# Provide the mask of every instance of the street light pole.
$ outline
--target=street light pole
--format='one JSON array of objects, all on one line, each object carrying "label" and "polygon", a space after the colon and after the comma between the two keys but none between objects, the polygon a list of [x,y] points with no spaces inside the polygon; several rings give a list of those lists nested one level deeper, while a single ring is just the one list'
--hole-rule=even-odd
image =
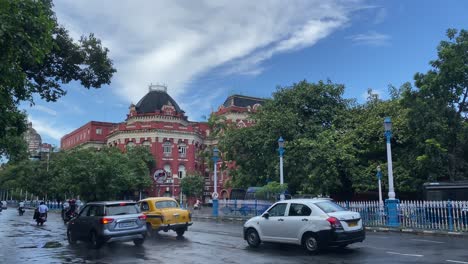
[{"label": "street light pole", "polygon": [[391,132],[392,125],[390,117],[386,117],[384,121],[385,134],[386,138],[387,157],[388,169],[389,186],[388,195],[389,199],[395,199],[396,195],[395,196],[393,177],[392,159],[391,150],[391,142],[392,130]]},{"label": "street light pole", "polygon": [[284,192],[283,189],[284,180],[283,175],[283,156],[285,151],[284,148],[284,140],[280,135],[280,137],[278,140],[278,149],[280,160],[280,183],[281,189],[280,200],[284,200],[285,198]]},{"label": "street light pole", "polygon": [[391,150],[392,123],[390,117],[386,117],[384,120],[384,125],[386,141],[387,154],[388,172],[388,179],[389,183],[388,198],[386,201],[387,210],[388,214],[388,225],[392,227],[398,227],[399,225],[398,211],[399,205],[399,200],[394,197],[396,197],[394,188],[393,175],[392,161]]},{"label": "street light pole", "polygon": [[214,190],[212,194],[213,208],[211,209],[213,209],[212,213],[214,217],[217,217],[218,215],[218,202],[217,183],[217,162],[219,158],[219,149],[215,147],[213,150],[214,171]]}]

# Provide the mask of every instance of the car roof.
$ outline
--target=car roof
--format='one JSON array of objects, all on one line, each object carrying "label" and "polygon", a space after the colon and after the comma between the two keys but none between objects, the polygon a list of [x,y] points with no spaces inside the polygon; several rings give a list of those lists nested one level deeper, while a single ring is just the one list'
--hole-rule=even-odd
[{"label": "car roof", "polygon": [[306,203],[314,203],[326,201],[334,201],[330,198],[292,198],[294,199],[285,200],[281,202],[295,203],[293,202]]},{"label": "car roof", "polygon": [[129,204],[136,204],[136,202],[134,201],[124,200],[120,200],[122,201],[96,201],[87,203],[87,205],[112,205],[124,203]]},{"label": "car roof", "polygon": [[143,201],[157,201],[155,202],[160,201],[176,201],[176,200],[170,197],[150,197],[140,200],[140,202]]}]

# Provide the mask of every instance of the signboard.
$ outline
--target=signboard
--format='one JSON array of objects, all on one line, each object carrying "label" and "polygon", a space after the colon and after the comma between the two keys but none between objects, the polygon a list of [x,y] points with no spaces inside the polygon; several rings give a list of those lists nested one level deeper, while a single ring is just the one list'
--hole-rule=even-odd
[{"label": "signboard", "polygon": [[156,170],[153,175],[153,179],[159,184],[163,184],[166,179],[166,174],[164,170],[160,169],[158,170]]},{"label": "signboard", "polygon": [[217,192],[213,192],[212,194],[212,198],[216,200],[218,197],[218,193]]}]

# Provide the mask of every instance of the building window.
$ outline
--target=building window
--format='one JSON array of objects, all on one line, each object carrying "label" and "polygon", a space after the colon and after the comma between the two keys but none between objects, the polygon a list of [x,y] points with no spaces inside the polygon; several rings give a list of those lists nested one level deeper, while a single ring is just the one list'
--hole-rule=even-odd
[{"label": "building window", "polygon": [[166,173],[167,177],[171,177],[172,173],[171,172],[171,168],[169,164],[165,164],[164,166],[164,170]]},{"label": "building window", "polygon": [[179,165],[178,176],[180,179],[184,178],[186,173],[185,168],[185,166],[183,165]]},{"label": "building window", "polygon": [[172,143],[170,142],[164,142],[163,147],[163,152],[164,156],[171,156],[172,152]]},{"label": "building window", "polygon": [[126,148],[128,149],[131,148],[135,146],[135,143],[131,141],[130,141],[126,144]]},{"label": "building window", "polygon": [[102,129],[100,128],[96,128],[96,133],[97,135],[101,135],[102,133]]},{"label": "building window", "polygon": [[142,145],[146,148],[150,148],[151,146],[151,142],[147,141],[149,140],[144,140],[146,141],[143,141]]},{"label": "building window", "polygon": [[179,157],[184,158],[186,157],[187,146],[184,144],[180,144],[178,147],[178,149]]}]

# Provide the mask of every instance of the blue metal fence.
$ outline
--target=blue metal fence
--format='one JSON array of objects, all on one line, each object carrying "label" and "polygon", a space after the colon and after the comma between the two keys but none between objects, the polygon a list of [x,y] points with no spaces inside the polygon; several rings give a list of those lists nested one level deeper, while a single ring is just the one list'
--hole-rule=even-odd
[{"label": "blue metal fence", "polygon": [[268,209],[273,203],[269,201],[259,200],[219,200],[219,209],[218,216],[232,216],[249,217],[259,215]]},{"label": "blue metal fence", "polygon": [[[432,230],[460,232],[468,232],[468,201],[401,201],[397,207],[398,215],[399,227],[411,229]],[[388,226],[388,210],[385,205],[381,205],[376,201],[365,201],[361,202],[337,202],[342,206],[353,211],[360,212],[363,222],[367,226]]]}]

